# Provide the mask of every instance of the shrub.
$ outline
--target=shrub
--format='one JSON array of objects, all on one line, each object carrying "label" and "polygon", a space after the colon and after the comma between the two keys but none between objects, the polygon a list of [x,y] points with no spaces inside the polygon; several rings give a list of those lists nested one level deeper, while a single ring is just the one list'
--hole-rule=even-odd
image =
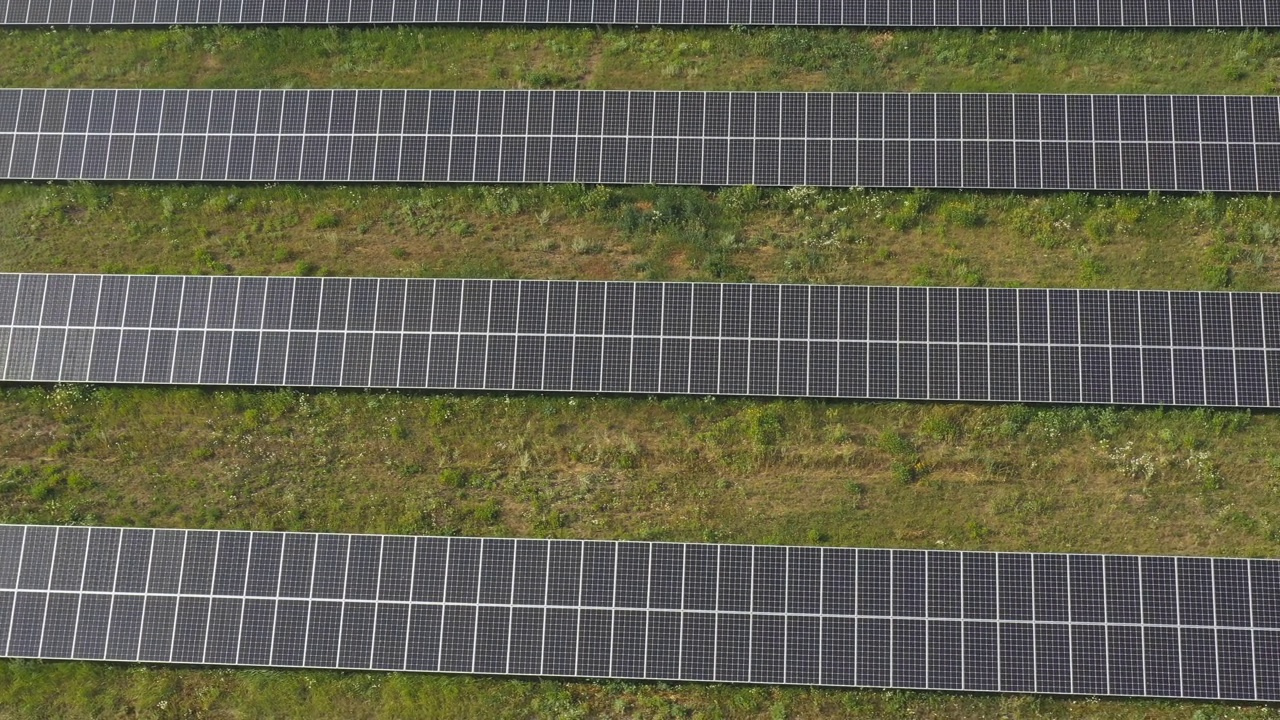
[{"label": "shrub", "polygon": [[336,228],[340,224],[339,219],[334,213],[321,213],[313,218],[312,224],[313,228],[319,230]]},{"label": "shrub", "polygon": [[906,456],[915,454],[915,449],[908,439],[893,430],[886,430],[879,436],[877,444],[880,449],[893,455]]},{"label": "shrub", "polygon": [[501,509],[497,501],[490,499],[478,505],[473,509],[472,513],[474,518],[481,523],[490,524],[497,522],[501,515]]},{"label": "shrub", "polygon": [[940,212],[942,219],[948,223],[962,227],[973,228],[982,226],[986,221],[986,215],[972,202],[952,202],[943,206]]},{"label": "shrub", "polygon": [[466,475],[462,470],[455,468],[448,468],[441,471],[440,476],[440,483],[446,487],[458,489],[466,487],[468,479]]}]

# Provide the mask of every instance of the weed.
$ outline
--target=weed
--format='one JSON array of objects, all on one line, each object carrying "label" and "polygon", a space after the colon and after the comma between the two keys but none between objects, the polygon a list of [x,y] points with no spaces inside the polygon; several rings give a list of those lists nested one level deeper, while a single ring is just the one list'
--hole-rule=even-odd
[{"label": "weed", "polygon": [[909,460],[894,460],[890,466],[890,474],[894,481],[903,484],[913,483],[920,478],[924,471],[923,463],[917,459]]},{"label": "weed", "polygon": [[479,522],[486,525],[490,525],[496,523],[501,516],[501,507],[495,499],[489,499],[476,506],[472,511],[473,517]]},{"label": "weed", "polygon": [[955,421],[948,417],[941,415],[930,415],[921,426],[921,433],[930,439],[947,442],[956,440],[960,434],[961,428]]},{"label": "weed", "polygon": [[338,227],[340,223],[338,216],[330,212],[325,212],[316,215],[312,221],[312,227],[317,230],[330,229]]},{"label": "weed", "polygon": [[880,435],[877,441],[877,446],[882,450],[894,456],[911,456],[915,454],[916,450],[909,440],[897,432],[892,430],[885,430]]},{"label": "weed", "polygon": [[237,194],[233,193],[218,193],[209,198],[205,204],[206,209],[213,213],[229,213],[234,211],[240,206],[242,198]]},{"label": "weed", "polygon": [[747,435],[757,448],[763,450],[776,446],[782,437],[783,431],[782,414],[776,406],[755,406],[745,411],[744,417]]},{"label": "weed", "polygon": [[456,468],[446,468],[440,472],[439,480],[442,485],[448,488],[459,489],[468,486],[468,476],[466,472]]},{"label": "weed", "polygon": [[991,534],[991,529],[978,520],[970,520],[965,524],[965,529],[968,539],[976,543],[983,543]]},{"label": "weed", "polygon": [[604,245],[600,242],[583,238],[575,238],[571,243],[571,249],[573,253],[580,255],[593,255],[598,254],[604,250]]},{"label": "weed", "polygon": [[718,198],[720,203],[728,212],[741,216],[753,212],[761,206],[763,194],[756,185],[747,185],[726,188],[720,191]]},{"label": "weed", "polygon": [[940,216],[946,223],[966,228],[976,228],[982,226],[986,221],[986,215],[974,200],[967,201],[955,201],[944,204],[940,209]]}]

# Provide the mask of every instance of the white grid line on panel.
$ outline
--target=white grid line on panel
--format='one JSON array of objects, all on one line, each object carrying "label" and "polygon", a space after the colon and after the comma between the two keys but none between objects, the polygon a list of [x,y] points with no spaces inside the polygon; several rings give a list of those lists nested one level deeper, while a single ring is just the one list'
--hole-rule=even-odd
[{"label": "white grid line on panel", "polygon": [[645,624],[643,646],[645,651],[641,663],[643,677],[649,677],[648,661],[649,655],[649,628],[652,616],[652,578],[653,556],[653,543],[646,545],[647,551],[645,605]]},{"label": "white grid line on panel", "polygon": [[[208,640],[212,620],[213,594],[213,590],[217,580],[218,561],[221,548],[221,540],[224,533],[218,531],[215,535],[215,549],[213,563],[210,575],[210,599],[206,611],[205,629],[202,647],[202,661],[207,660]],[[247,564],[246,566],[246,577],[247,575]]]},{"label": "white grid line on panel", "polygon": [[[719,618],[717,618],[717,622],[712,631],[712,678],[719,678]],[[721,598],[721,588],[719,588],[719,579],[721,579],[721,573],[723,554],[717,547],[716,554],[716,592],[716,601],[713,606],[719,611],[719,598]]]},{"label": "white grid line on panel", "polygon": [[[368,668],[372,667],[373,654],[375,650],[374,638],[378,627],[378,618],[377,614],[378,602],[381,598],[381,588],[383,573],[383,567],[385,548],[385,536],[379,535],[379,540],[378,563],[378,571],[374,579],[374,599],[373,603],[375,612],[373,620],[373,625],[370,631],[370,640],[368,654],[364,667]],[[406,646],[408,644],[406,635]]]},{"label": "white grid line on panel", "polygon": [[[189,531],[182,531],[182,544],[181,557],[177,579],[179,591],[181,591],[181,584],[185,569],[186,550]],[[173,648],[176,638],[179,603],[175,599],[174,608],[174,613],[170,637],[169,650],[168,660],[172,662],[173,652]],[[146,615],[144,611],[143,622],[143,627],[145,627],[145,619]],[[143,633],[140,629],[140,640]],[[153,597],[149,593],[148,597]]]},{"label": "white grid line on panel", "polygon": [[[117,541],[115,562],[114,567],[114,572],[112,576],[112,588],[113,592],[118,588],[120,562],[124,541],[124,533],[121,529],[120,535]],[[115,604],[113,600],[108,609],[106,624],[106,632],[104,632],[103,653],[101,659],[105,659],[107,651],[110,646],[110,641],[111,637],[110,630],[113,620]]]},{"label": "white grid line on panel", "polygon": [[[577,362],[577,351],[576,334],[575,337],[575,342],[569,344],[569,362],[568,385],[569,389],[573,389],[576,380]],[[573,281],[574,302],[572,327],[575,334],[579,323],[579,312],[582,306],[581,297],[581,281]],[[550,306],[550,297],[548,303]]]},{"label": "white grid line on panel", "polygon": [[[1136,570],[1138,585],[1139,613],[1139,620],[1144,621],[1147,616],[1142,568],[1142,561],[1140,558],[1136,565]],[[1140,632],[1139,635],[1141,644],[1142,660],[1141,665],[1143,673],[1143,682],[1144,694],[1149,686],[1147,668],[1147,657],[1146,632]]]},{"label": "white grid line on panel", "polygon": [[[381,297],[381,291],[384,280],[374,280],[374,298],[371,315],[370,346],[370,354],[368,366],[364,374],[364,385],[369,386],[372,381],[372,376],[374,368],[377,324]],[[488,336],[486,333],[486,356],[487,354],[487,348]]]},{"label": "white grid line on panel", "polygon": [[[412,603],[416,585],[416,581],[418,550],[418,543],[420,538],[414,537],[410,549],[410,573],[408,587],[408,596]],[[408,612],[405,619],[406,629],[404,647],[402,651],[402,656],[401,669],[408,669],[408,649],[410,644],[409,640],[408,631],[412,618],[412,613]]]},{"label": "white grid line on panel", "polygon": [[[1105,557],[1100,557],[1101,591],[1101,602],[1104,624],[1109,621],[1111,611],[1110,606],[1109,588],[1107,580],[1107,563]],[[1105,678],[1108,695],[1112,692],[1110,660],[1111,656],[1111,634],[1104,627],[1103,637]]]},{"label": "white grid line on panel", "polygon": [[578,607],[575,614],[576,622],[574,652],[574,661],[575,675],[580,665],[580,651],[582,640],[582,610],[583,582],[586,557],[584,541],[573,541],[578,547]]},{"label": "white grid line on panel", "polygon": [[[481,600],[480,594],[483,584],[485,547],[489,543],[482,541],[477,543],[479,548],[479,557],[477,563],[476,600],[473,620],[471,654],[470,667],[472,672],[475,672],[475,665],[476,649],[480,642],[479,629],[479,623]],[[442,614],[442,629],[443,627],[443,612]]]},{"label": "white grid line on panel", "polygon": [[[1252,671],[1251,678],[1254,699],[1259,699],[1260,691],[1260,683],[1256,637],[1256,632],[1250,632],[1250,651]],[[1249,625],[1256,628],[1255,614],[1253,606],[1254,602],[1253,579],[1253,561],[1245,561],[1247,585],[1246,584],[1249,600]]]},{"label": "white grid line on panel", "polygon": [[90,528],[86,533],[84,558],[82,558],[80,580],[78,584],[77,595],[76,623],[73,629],[72,635],[70,656],[74,658],[76,655],[75,649],[78,641],[78,632],[80,624],[80,615],[83,609],[83,601],[84,579],[87,573],[89,549],[92,543],[93,535],[95,528]]},{"label": "white grid line on panel", "polygon": [[[19,92],[17,109],[15,113],[14,128],[13,132],[16,137],[18,125],[21,117],[21,109],[23,106],[23,102],[28,92],[33,92],[30,90],[24,89]],[[10,149],[8,163],[5,167],[12,168],[13,164],[13,159],[17,154],[17,143],[13,142]]]},{"label": "white grid line on panel", "polygon": [[1268,359],[1272,354],[1272,348],[1268,346],[1268,320],[1270,313],[1267,312],[1265,303],[1260,296],[1259,301],[1260,307],[1261,333],[1263,341],[1262,357],[1264,370],[1263,374],[1264,386],[1269,404],[1273,403],[1276,396],[1273,392],[1271,385],[1271,373],[1268,369]]},{"label": "white grid line on panel", "polygon": [[888,645],[888,657],[889,685],[893,687],[895,666],[892,652],[895,646],[895,639],[893,618],[897,599],[896,595],[894,566],[895,552],[891,550],[888,554],[889,576],[888,586],[889,594],[889,608],[890,618],[887,623],[889,640]]},{"label": "white grid line on panel", "polygon": [[[1223,128],[1224,136],[1229,139],[1229,132],[1230,118],[1225,101],[1225,97],[1215,97],[1214,101],[1221,99],[1222,103],[1224,125]],[[1234,176],[1232,172],[1232,162],[1229,147],[1226,154],[1226,177],[1228,186],[1234,186]],[[1232,187],[1233,191],[1236,188]]]},{"label": "white grid line on panel", "polygon": [[[310,553],[310,577],[306,596],[307,616],[301,653],[303,663],[305,663],[309,648],[309,633],[311,625],[311,612],[313,604],[315,573],[319,553],[318,536],[311,536]],[[279,617],[279,601],[277,601],[277,609],[276,616]]]},{"label": "white grid line on panel", "polygon": [[[1238,404],[1239,392],[1239,379],[1235,353],[1233,351],[1230,355],[1231,359],[1233,387],[1233,396]],[[1229,326],[1231,331],[1232,343],[1232,348],[1236,347],[1238,342],[1235,331],[1235,303],[1228,301],[1227,305],[1229,316]],[[1206,395],[1206,403],[1208,399]]]},{"label": "white grid line on panel", "polygon": [[[922,607],[926,616],[930,616],[929,605],[929,588],[930,584],[929,559],[932,555],[926,551],[923,555],[924,560],[923,571],[923,588]],[[930,685],[929,677],[931,668],[929,648],[931,644],[928,631],[929,627],[926,620],[923,656],[925,680],[926,688]]]},{"label": "white grid line on panel", "polygon": [[[146,582],[143,586],[148,590],[150,589],[151,573],[154,565],[155,549],[155,539],[156,531],[152,529],[149,533],[150,547],[148,557],[148,566]],[[140,616],[137,640],[135,646],[134,659],[137,660],[140,656],[142,637],[142,628],[145,621],[145,603]]]},{"label": "white grid line on panel", "polygon": [[[159,289],[158,278],[151,279],[152,289],[151,297],[148,309],[148,317],[146,325],[146,329],[141,331],[145,339],[140,370],[141,375],[145,380],[145,372],[149,358],[151,331],[153,325],[153,321],[156,299]],[[143,277],[144,281],[148,279]]]},{"label": "white grid line on panel", "polygon": [[[1181,622],[1182,616],[1181,579],[1179,571],[1179,564],[1175,561],[1173,565],[1175,581],[1174,583],[1175,591],[1175,610],[1177,619]],[[1184,655],[1182,645],[1182,634],[1180,630],[1177,632],[1179,679],[1179,695],[1183,694],[1186,684],[1186,680],[1184,676]]]},{"label": "white grid line on panel", "polygon": [[[1033,619],[1039,620],[1035,592],[1036,586],[1035,580],[1037,575],[1034,557],[1028,558],[1031,568],[1030,578],[1031,610]],[[1039,692],[1038,655],[1036,639],[1033,632],[1031,647],[1032,655],[1032,686],[1034,691]],[[1068,638],[1068,686],[1070,687],[1072,678],[1070,670],[1070,642]]]},{"label": "white grid line on panel", "polygon": [[120,308],[120,329],[119,336],[115,342],[116,348],[115,363],[111,377],[111,382],[119,382],[120,378],[120,357],[119,350],[124,350],[124,316],[129,313],[129,297],[133,292],[133,282],[139,275],[131,275],[124,284],[124,299]]},{"label": "white grid line on panel", "polygon": [[[688,544],[681,546],[681,582],[680,615],[679,656],[676,674],[677,678],[682,679],[686,678],[685,667],[685,649],[684,620],[686,616],[685,607],[688,554]],[[719,567],[719,555],[717,552],[717,589],[718,589]],[[713,654],[713,675],[715,668],[715,658]],[[718,608],[718,590],[717,591],[716,607]]]},{"label": "white grid line on panel", "polygon": [[[59,127],[61,128],[60,133],[62,135],[59,139],[57,158],[57,167],[54,171],[55,177],[58,173],[58,170],[61,166],[61,161],[66,135],[65,131],[67,126],[66,122],[71,105],[71,92],[67,91],[65,104],[64,104],[62,121]],[[43,127],[43,112],[41,122]]]},{"label": "white grid line on panel", "polygon": [[[164,128],[165,109],[170,105],[174,93],[167,91],[157,91],[161,93],[161,105],[160,116],[157,123],[157,131],[156,133],[157,141],[155,153],[152,161],[150,178],[157,179],[157,170],[161,157],[159,138],[166,134],[160,131]],[[183,117],[185,120],[185,111],[189,93],[183,92],[181,95],[183,107]],[[181,152],[179,152],[179,163],[181,156]]]},{"label": "white grid line on panel", "polygon": [[[1000,607],[1000,569],[999,556],[994,556],[993,560],[994,588],[993,603],[995,611],[995,648],[996,688],[1004,690],[1002,646],[1000,629],[1002,625]],[[1021,363],[1019,357],[1019,368]]]},{"label": "white grid line on panel", "polygon": [[257,322],[257,330],[250,330],[258,333],[258,342],[253,365],[254,367],[254,374],[250,384],[257,384],[261,373],[261,364],[263,353],[262,343],[266,336],[267,331],[265,318],[268,307],[269,297],[270,279],[267,279],[262,286],[263,299]]},{"label": "white grid line on panel", "polygon": [[[606,363],[606,344],[602,339],[600,346],[598,370],[594,384],[594,390],[599,391],[603,389],[604,385],[604,378]],[[601,314],[601,326],[602,336],[607,327],[609,306],[608,302],[609,294],[609,286],[613,283],[604,283],[602,287]]]},{"label": "white grid line on panel", "polygon": [[[346,375],[346,359],[347,355],[346,348],[349,335],[352,331],[351,326],[351,300],[355,284],[352,278],[344,281],[346,285],[346,294],[345,311],[343,319],[343,323],[345,331],[342,334],[342,340],[341,357],[339,363],[338,384],[341,385]],[[456,386],[456,377],[453,385]]]},{"label": "white grid line on panel", "polygon": [[[1220,698],[1222,694],[1222,679],[1221,674],[1219,650],[1217,642],[1218,632],[1211,633],[1214,644],[1214,673],[1215,687]],[[1213,619],[1215,626],[1218,618],[1216,569],[1214,562],[1209,562],[1211,586],[1211,601],[1213,613]]]},{"label": "white grid line on panel", "polygon": [[[249,546],[246,554],[244,578],[241,585],[242,596],[248,595],[248,582],[253,565],[254,551],[257,545],[257,533],[249,532]],[[243,631],[247,603],[242,599],[240,605],[240,612],[236,638],[235,655],[239,663],[244,637]],[[274,603],[273,607],[273,625],[271,641],[274,645]],[[283,558],[283,542],[280,554]],[[215,565],[215,585],[217,578]]]},{"label": "white grid line on panel", "polygon": [[[520,553],[520,540],[512,540],[512,567],[508,597],[508,603],[513,609],[516,605],[515,598],[515,590],[517,581]],[[504,670],[510,673],[510,665],[512,638],[515,628],[515,614],[513,610],[507,615],[507,631],[506,648],[504,656]]]},{"label": "white grid line on panel", "polygon": [[[694,289],[691,285],[689,295],[689,307],[688,320],[690,332],[686,349],[686,371],[684,381],[685,392],[691,392],[693,387],[693,382],[694,357],[693,350],[693,329],[695,322],[695,311],[696,301]],[[664,286],[664,296],[667,289],[670,285]]]},{"label": "white grid line on panel", "polygon": [[170,359],[167,377],[167,382],[173,383],[174,371],[179,356],[178,345],[178,340],[181,330],[181,310],[185,303],[186,297],[186,290],[189,277],[183,277],[182,280],[177,309],[177,320],[175,321],[173,354]]},{"label": "white grid line on panel", "polygon": [[966,675],[966,648],[964,628],[964,620],[966,612],[966,597],[964,588],[965,572],[964,556],[962,552],[957,559],[959,596],[960,600],[958,616],[960,620],[959,667],[959,684],[961,689],[968,689]]},{"label": "white grid line on panel", "polygon": [[[50,556],[49,578],[45,582],[45,591],[52,591],[52,585],[53,569],[56,565],[58,544],[61,536],[63,528],[59,528],[55,531],[54,538],[53,549]],[[44,606],[41,619],[41,629],[39,646],[42,652],[44,644],[44,635],[47,629],[48,611],[48,595],[46,595]]]},{"label": "white grid line on panel", "polygon": [[545,674],[546,646],[547,611],[546,602],[549,597],[551,569],[551,541],[542,541],[546,545],[545,556],[543,598],[543,609],[541,613],[542,627],[540,635],[539,674]]},{"label": "white grid line on panel", "polygon": [[[1072,604],[1071,563],[1071,555],[1065,556],[1065,590],[1066,616],[1068,624],[1067,639],[1067,647],[1068,651],[1067,664],[1069,679],[1068,685],[1074,693],[1077,682],[1075,670],[1075,640],[1070,623],[1074,623],[1074,608]],[[1033,600],[1034,598],[1034,581],[1036,574],[1033,569]],[[1039,675],[1037,671],[1037,689],[1038,687]]]},{"label": "white grid line on panel", "polygon": [[[1233,625],[1184,623],[1076,621],[963,618],[935,618],[924,615],[897,615],[749,610],[704,610],[687,608],[680,611],[688,614],[726,616],[869,619],[924,620],[948,620],[1022,626],[1060,626],[1112,628],[1160,628],[1176,630],[1225,630],[1252,631],[1252,627]],[[391,604],[414,607],[429,606],[555,609],[569,608],[591,610],[629,609],[605,605],[564,605],[540,603],[478,602],[411,600],[380,600],[321,598],[312,599],[357,605]],[[307,599],[288,596],[258,595],[237,595],[198,593],[158,592],[56,591],[42,589],[17,591],[27,592],[105,596],[116,597],[195,599],[228,598],[247,600],[288,600],[307,601]]]},{"label": "white grid line on panel", "polygon": [[[35,346],[32,353],[31,364],[29,372],[25,373],[28,377],[34,378],[36,370],[36,365],[39,355],[40,340],[44,334],[43,320],[45,312],[45,308],[48,297],[49,276],[45,275],[41,293],[41,304],[38,316],[42,325],[37,331]],[[16,313],[16,306],[17,298],[15,298],[15,315]]]},{"label": "white grid line on panel", "polygon": [[442,574],[441,589],[441,596],[442,604],[440,622],[440,628],[435,667],[439,670],[443,664],[444,624],[444,619],[443,605],[448,596],[448,591],[450,560],[452,553],[453,537],[446,540],[444,551],[445,555],[444,569]]}]

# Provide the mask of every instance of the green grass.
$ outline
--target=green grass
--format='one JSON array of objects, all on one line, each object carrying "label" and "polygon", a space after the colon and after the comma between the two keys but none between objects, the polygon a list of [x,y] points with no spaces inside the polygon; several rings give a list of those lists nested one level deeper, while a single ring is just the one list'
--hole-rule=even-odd
[{"label": "green grass", "polygon": [[788,191],[735,188],[717,192],[691,188],[477,187],[364,187],[169,185],[12,184],[0,186],[0,271],[254,273],[737,280],[967,285],[1280,289],[1280,206],[1269,196],[1184,196],[1093,194],[1023,194],[797,189]]},{"label": "green grass", "polygon": [[[1054,551],[1280,555],[1280,416],[1270,413],[959,404],[774,401],[324,391],[4,387],[0,389],[0,521],[414,533],[450,533]],[[1280,208],[1268,197],[657,188],[14,184],[0,185],[0,271],[251,273],[740,280],[978,285],[1280,289]],[[302,29],[0,32],[0,86],[534,87],[1267,93],[1276,90],[1280,39],[1266,33],[719,30]],[[1220,704],[675,684],[536,681],[418,675],[206,669],[11,661],[0,663],[0,718],[95,717],[888,718],[1273,718],[1272,708]]]},{"label": "green grass", "polygon": [[984,32],[976,30],[902,31],[855,31],[808,29],[754,29],[650,30],[405,28],[353,29],[287,28],[241,29],[182,28],[166,30],[59,30],[55,32],[6,31],[0,34],[0,49],[7,61],[1,79],[8,86],[234,87],[583,87],[617,89],[750,89],[943,91],[1268,93],[1276,90],[1280,38],[1271,33],[1203,31]]}]

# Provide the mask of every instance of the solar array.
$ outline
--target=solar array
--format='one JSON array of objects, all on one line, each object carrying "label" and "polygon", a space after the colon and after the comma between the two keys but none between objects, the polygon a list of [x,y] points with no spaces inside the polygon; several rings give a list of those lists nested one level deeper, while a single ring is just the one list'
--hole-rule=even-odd
[{"label": "solar array", "polygon": [[1280,700],[1280,561],[1185,557],[973,552],[628,542],[26,526],[0,526],[0,646],[9,657],[768,683],[1072,694]]},{"label": "solar array", "polygon": [[437,23],[715,25],[903,26],[1120,27],[1270,27],[1280,22],[1280,6],[1273,0],[1122,0],[1116,3],[1093,0],[1033,0],[1009,3],[984,0],[667,0],[656,2],[601,0],[391,0],[332,0],[317,4],[302,0],[220,0],[116,0],[107,3],[90,0],[0,0],[0,23],[14,25],[339,24],[400,23]]},{"label": "solar array", "polygon": [[604,392],[1265,407],[1280,405],[1280,294],[1269,293],[500,280],[0,274],[0,377],[8,381],[316,386]]},{"label": "solar array", "polygon": [[265,90],[25,90],[0,90],[0,178],[229,181],[548,182],[716,185],[1260,191],[1280,191],[1280,97],[955,94],[668,92],[633,91]]}]

